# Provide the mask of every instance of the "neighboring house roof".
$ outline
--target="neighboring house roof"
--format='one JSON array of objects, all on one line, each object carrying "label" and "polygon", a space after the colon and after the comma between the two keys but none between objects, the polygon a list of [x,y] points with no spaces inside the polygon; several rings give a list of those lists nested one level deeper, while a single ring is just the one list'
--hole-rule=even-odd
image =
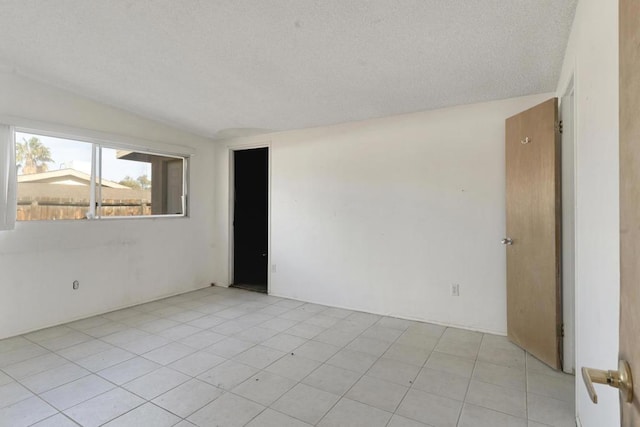
[{"label": "neighboring house roof", "polygon": [[[30,174],[18,175],[18,183],[41,183],[54,184],[77,185],[90,185],[91,177],[89,174],[73,169],[68,168],[51,171]],[[103,187],[119,189],[129,189],[131,188],[112,181],[102,179],[101,183]]]}]

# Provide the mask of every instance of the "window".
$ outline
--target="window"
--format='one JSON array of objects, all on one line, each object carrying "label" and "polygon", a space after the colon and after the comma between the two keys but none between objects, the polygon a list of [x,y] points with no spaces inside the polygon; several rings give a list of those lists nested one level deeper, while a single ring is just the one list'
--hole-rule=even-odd
[{"label": "window", "polygon": [[97,142],[89,142],[55,137],[26,132],[16,132],[17,200],[17,221],[160,216],[185,216],[186,206],[186,157],[156,153]]}]

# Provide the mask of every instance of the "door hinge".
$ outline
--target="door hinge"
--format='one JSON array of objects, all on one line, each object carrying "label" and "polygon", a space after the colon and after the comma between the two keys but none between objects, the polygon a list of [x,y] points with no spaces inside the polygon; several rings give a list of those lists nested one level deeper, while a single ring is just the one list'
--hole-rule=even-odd
[{"label": "door hinge", "polygon": [[557,122],[556,122],[554,127],[557,132],[561,134],[563,133],[563,121],[561,120]]},{"label": "door hinge", "polygon": [[565,332],[564,323],[558,325],[558,336],[562,338],[565,336]]}]

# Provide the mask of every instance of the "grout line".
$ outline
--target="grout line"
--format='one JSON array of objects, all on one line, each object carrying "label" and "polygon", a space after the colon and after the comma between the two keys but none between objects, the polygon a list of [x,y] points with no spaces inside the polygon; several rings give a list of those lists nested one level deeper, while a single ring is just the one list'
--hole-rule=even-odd
[{"label": "grout line", "polygon": [[467,402],[467,398],[471,384],[473,380],[475,371],[477,367],[479,354],[482,348],[482,345],[485,339],[485,334],[483,333],[478,347],[478,351],[474,360],[474,364],[469,381],[467,385],[467,388],[464,395],[461,409],[457,420],[456,425],[459,425],[461,420],[463,411],[464,411],[464,407]]},{"label": "grout line", "polygon": [[[238,356],[259,346],[263,346],[265,342],[272,338],[280,335],[287,334],[289,330],[298,327],[302,324],[305,324],[313,326],[322,330],[310,338],[304,337],[300,337],[297,335],[293,335],[305,341],[293,349],[285,352],[282,356],[277,358],[271,363],[263,368],[259,368],[257,373],[253,375],[258,375],[265,372],[268,367],[276,363],[289,355],[294,353],[299,348],[311,342],[319,343],[320,344],[335,347],[337,348],[336,352],[331,355],[322,362],[312,359],[313,360],[318,363],[318,366],[305,375],[303,378],[299,379],[289,378],[290,380],[294,380],[295,384],[290,388],[279,396],[274,402],[274,403],[283,396],[295,387],[303,383],[304,379],[308,377],[324,366],[329,366],[334,367],[334,365],[327,363],[330,359],[340,352],[345,350],[354,351],[359,351],[346,348],[359,338],[363,338],[364,334],[371,330],[373,328],[380,326],[380,322],[384,319],[390,317],[369,313],[364,313],[373,318],[377,318],[374,322],[369,324],[369,320],[362,321],[363,323],[351,321],[350,325],[348,318],[357,314],[361,314],[365,312],[343,309],[341,309],[348,313],[347,316],[340,318],[338,316],[330,326],[326,326],[314,323],[306,323],[312,318],[323,315],[322,314],[333,307],[326,306],[319,304],[308,303],[300,302],[300,304],[289,308],[285,306],[287,310],[278,314],[274,314],[260,313],[271,318],[268,320],[279,319],[291,320],[296,323],[283,330],[279,330],[266,328],[276,333],[273,336],[259,342],[246,342],[252,345],[237,354],[230,357],[220,355],[212,353],[210,353],[225,360],[221,363],[213,366],[196,375],[188,374],[177,370],[171,367],[170,365],[179,361],[187,358],[197,353],[202,352],[209,353],[206,349],[217,344],[227,339],[240,339],[236,338],[238,334],[257,327],[261,327],[261,322],[256,323],[252,321],[248,323],[244,323],[238,319],[251,314],[261,312],[261,310],[271,307],[275,307],[278,303],[289,300],[285,298],[275,297],[270,297],[266,305],[262,299],[265,295],[261,295],[257,298],[252,297],[250,298],[246,298],[248,294],[246,291],[229,291],[225,288],[224,292],[203,292],[203,290],[210,290],[207,288],[184,293],[159,300],[153,302],[145,303],[135,306],[113,311],[114,312],[122,310],[134,311],[139,313],[141,315],[148,315],[155,318],[150,320],[148,319],[139,323],[137,322],[131,324],[123,323],[130,319],[139,315],[137,313],[127,317],[115,320],[110,319],[101,315],[90,316],[90,318],[98,317],[106,320],[106,322],[92,328],[86,328],[83,330],[66,324],[54,326],[55,327],[60,326],[68,329],[70,331],[57,337],[49,338],[39,341],[47,341],[51,340],[52,344],[57,339],[63,339],[69,333],[81,333],[89,337],[88,340],[67,346],[59,349],[53,350],[46,348],[37,342],[24,336],[28,334],[23,334],[22,337],[24,339],[29,343],[39,347],[45,350],[45,353],[36,355],[28,358],[24,360],[12,363],[12,365],[51,354],[53,354],[67,361],[65,364],[68,363],[85,370],[89,373],[60,385],[47,390],[46,390],[39,394],[34,392],[23,384],[22,384],[21,380],[18,380],[1,369],[0,370],[6,374],[10,378],[31,392],[37,397],[42,400],[41,395],[50,391],[87,377],[93,375],[113,385],[114,387],[108,390],[77,403],[70,408],[65,409],[65,411],[90,400],[112,391],[117,388],[119,388],[136,396],[138,395],[126,389],[124,385],[137,380],[158,370],[164,368],[174,371],[186,376],[188,378],[179,384],[171,388],[148,400],[140,395],[143,401],[144,402],[106,422],[112,421],[134,410],[147,403],[150,403],[155,406],[160,408],[165,411],[172,413],[169,409],[162,407],[152,401],[158,397],[170,392],[175,389],[182,386],[188,382],[193,380],[200,381],[222,391],[222,394],[194,411],[187,416],[190,416],[199,411],[213,402],[221,396],[228,393],[238,396],[249,401],[254,401],[252,400],[234,393],[230,390],[226,390],[199,379],[198,377],[209,370],[221,365],[229,361],[249,366],[254,369],[256,368],[241,362],[235,360]],[[115,349],[119,349],[132,355],[133,357],[105,367],[95,371],[85,368],[77,362],[59,354],[58,352],[77,346],[92,342],[93,341],[98,341],[111,346],[111,348],[84,356],[78,360],[98,355],[101,353]],[[99,372],[108,369],[116,367],[137,358],[139,358],[150,361],[159,365],[159,366],[151,371],[135,377],[120,385],[114,383],[107,378],[103,377]],[[123,346],[135,341],[136,339],[120,343],[116,345],[105,341],[104,338],[126,331],[138,331],[147,335],[142,338],[153,337],[164,337],[168,342],[161,346],[149,350],[141,354],[127,350]],[[318,422],[321,422],[335,407],[363,378],[370,373],[371,369],[383,358],[390,348],[397,344],[401,337],[405,335],[410,327],[414,324],[420,324],[424,323],[431,325],[430,323],[407,320],[409,326],[403,329],[389,328],[390,329],[401,331],[392,341],[380,340],[376,338],[375,334],[366,338],[376,339],[387,344],[385,349],[363,373],[349,370],[359,375],[357,379],[354,382],[346,391],[339,395],[337,400],[322,416]],[[408,386],[402,384],[398,384],[407,388],[406,390],[393,411],[384,411],[391,414],[387,426],[391,421],[391,420],[401,406],[409,392],[413,389],[419,390],[414,387],[416,378],[419,376],[423,369],[425,369],[428,362],[433,356],[434,353],[438,351],[436,349],[445,337],[446,331],[450,328],[438,325],[433,325],[441,327],[443,331],[437,338],[433,347],[428,350],[427,356],[420,366],[393,359],[388,359],[399,364],[405,364],[409,366],[418,367],[417,373],[416,373]],[[166,364],[160,364],[145,357],[145,354],[155,351],[167,345],[171,345],[172,344],[177,344],[190,348],[191,352],[172,361]],[[336,327],[336,324],[350,329],[353,327],[355,331],[359,331],[356,336],[348,341],[343,345],[337,345],[317,340],[318,336]],[[202,348],[194,347],[182,343],[181,341],[195,335],[206,331],[214,333],[225,337],[220,340],[212,344]],[[466,401],[474,373],[475,373],[479,363],[478,354],[484,342],[487,334],[483,333],[480,342],[479,348],[474,359],[474,363],[471,375],[462,402],[462,406],[460,412],[458,413],[457,424],[459,424]],[[124,329],[120,330],[98,337],[89,334],[84,331],[100,327],[107,324],[120,325],[124,326]],[[176,339],[171,339],[160,334],[172,328],[182,327],[186,325],[192,327],[195,331],[184,336],[180,336]],[[308,312],[309,316],[305,317],[280,317],[301,308],[307,304],[312,304],[323,308],[321,310]],[[154,332],[148,332],[141,328],[146,324],[160,320],[169,320],[176,323],[176,324]],[[529,417],[528,399],[529,393],[528,389],[529,387],[529,364],[528,355],[525,351],[525,362],[524,366],[525,376],[525,408],[526,418],[528,421]],[[213,317],[221,320],[219,323],[208,328],[204,328],[190,324],[190,322],[194,322],[205,317]],[[236,323],[242,328],[229,335],[214,331],[213,329],[227,323],[231,323],[234,322]],[[216,313],[232,309],[241,310],[245,313],[231,319],[216,316]],[[137,308],[147,304],[152,304],[154,303],[161,303],[163,306],[151,311],[142,311]],[[256,402],[265,408],[257,414],[252,420],[259,416],[266,411],[267,408],[290,417],[297,418],[278,410],[271,408],[271,405],[264,405],[259,402]],[[195,318],[191,318],[191,315],[185,317],[186,321],[182,320],[176,320],[169,318],[172,316],[176,316],[180,317],[181,314],[189,312],[201,314]],[[221,296],[210,302],[206,302],[198,305],[195,307],[188,307],[199,300],[199,298],[206,298],[212,296]],[[171,307],[182,310],[179,312],[173,312],[173,310],[169,310],[171,313],[167,316],[154,314],[156,311],[165,310]],[[200,311],[198,308],[210,307],[212,305],[220,306],[218,310],[213,312]],[[23,380],[32,376],[55,370],[60,367],[54,367],[43,371],[30,375],[22,379]],[[62,410],[51,416],[56,416],[57,414],[61,414],[68,418],[68,416]],[[244,308],[251,308],[251,305],[255,305],[254,311],[244,310]],[[188,417],[182,417],[177,414],[174,414],[175,415],[182,420],[186,420]],[[439,353],[450,356],[456,356],[458,355],[439,352]],[[363,402],[358,402],[378,409],[381,409]],[[500,413],[504,413],[504,412],[489,408],[485,408]],[[364,352],[360,352],[371,356],[375,356],[375,354]],[[189,298],[186,298],[186,295],[192,294],[197,293]],[[84,319],[80,319],[69,323],[76,323]],[[282,352],[280,349],[272,349],[275,351]],[[383,379],[375,377],[381,381],[388,381]],[[507,389],[510,387],[497,386]],[[540,372],[541,376],[545,374],[544,372]],[[239,309],[240,306],[244,306],[243,309]],[[346,369],[341,367],[336,366],[337,368]],[[246,378],[241,384],[248,380]],[[174,299],[171,303],[164,300],[170,301]],[[264,346],[270,349],[272,348],[268,346]],[[342,329],[333,329],[339,331]],[[512,414],[508,414],[506,415],[513,416]],[[417,349],[421,349],[420,347],[416,347]],[[254,376],[250,376],[249,379],[253,377]],[[364,325],[364,329],[360,329],[363,327]],[[430,335],[426,336],[430,338]],[[394,384],[398,383],[392,382]],[[496,386],[496,384],[491,384]],[[36,422],[43,421],[40,420]],[[560,401],[559,399],[555,399]],[[49,403],[45,401],[49,405]],[[451,399],[454,400],[458,399]]]}]

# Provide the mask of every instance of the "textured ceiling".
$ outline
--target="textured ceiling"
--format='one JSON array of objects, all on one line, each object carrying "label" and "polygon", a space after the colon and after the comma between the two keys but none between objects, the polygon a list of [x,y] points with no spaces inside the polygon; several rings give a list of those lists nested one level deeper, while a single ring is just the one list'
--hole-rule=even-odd
[{"label": "textured ceiling", "polygon": [[577,0],[157,0],[0,0],[0,62],[26,75],[116,106],[208,136],[246,128],[282,130],[330,124],[555,90]]}]

